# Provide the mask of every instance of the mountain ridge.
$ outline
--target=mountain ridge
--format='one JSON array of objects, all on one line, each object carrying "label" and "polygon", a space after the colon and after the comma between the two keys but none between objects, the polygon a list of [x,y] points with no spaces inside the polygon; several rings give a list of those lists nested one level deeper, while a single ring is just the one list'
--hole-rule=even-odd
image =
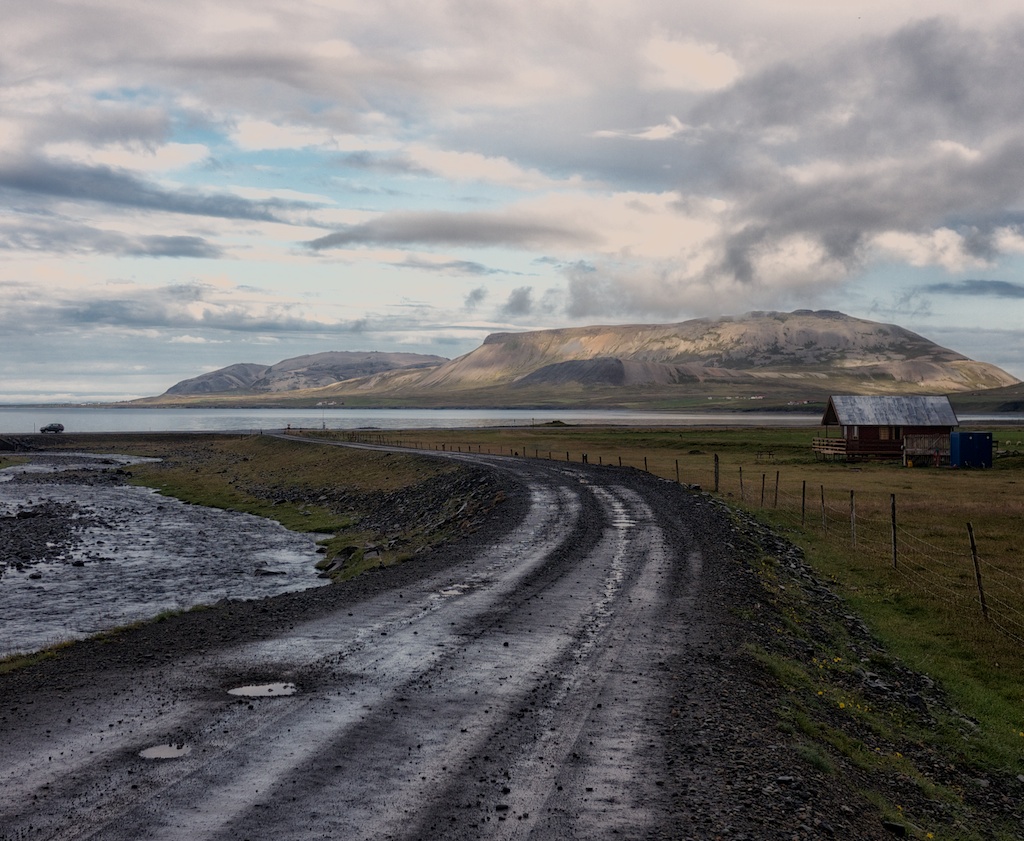
[{"label": "mountain ridge", "polygon": [[[836,311],[797,310],[791,313],[758,312],[664,324],[599,325],[489,334],[478,348],[455,359],[385,368],[334,382],[295,373],[302,365],[280,363],[281,382],[319,383],[275,392],[278,397],[356,402],[362,405],[573,405],[673,405],[730,394],[820,401],[832,393],[953,393],[1001,388],[1020,382],[994,365],[976,361],[899,326],[856,318]],[[206,376],[219,381],[235,365]]]}]

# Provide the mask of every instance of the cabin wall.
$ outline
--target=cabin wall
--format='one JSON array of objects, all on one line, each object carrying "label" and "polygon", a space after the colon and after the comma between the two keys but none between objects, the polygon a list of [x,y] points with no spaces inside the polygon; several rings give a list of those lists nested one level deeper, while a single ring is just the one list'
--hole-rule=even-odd
[{"label": "cabin wall", "polygon": [[905,442],[909,439],[920,441],[924,438],[928,439],[930,449],[935,448],[948,458],[950,427],[900,426],[856,426],[850,425],[842,428],[846,444],[846,451],[849,456],[863,456],[900,458],[904,455]]}]

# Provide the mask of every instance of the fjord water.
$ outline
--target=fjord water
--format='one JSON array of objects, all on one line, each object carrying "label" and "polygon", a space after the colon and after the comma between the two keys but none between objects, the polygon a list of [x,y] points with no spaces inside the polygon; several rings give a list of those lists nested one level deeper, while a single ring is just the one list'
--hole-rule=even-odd
[{"label": "fjord water", "polygon": [[743,412],[715,413],[645,412],[614,410],[492,409],[189,409],[88,407],[28,407],[0,406],[0,435],[34,434],[46,423],[63,423],[66,432],[200,432],[273,430],[287,428],[361,429],[460,428],[526,426],[559,421],[569,424],[632,426],[817,426],[820,420],[820,414]]}]

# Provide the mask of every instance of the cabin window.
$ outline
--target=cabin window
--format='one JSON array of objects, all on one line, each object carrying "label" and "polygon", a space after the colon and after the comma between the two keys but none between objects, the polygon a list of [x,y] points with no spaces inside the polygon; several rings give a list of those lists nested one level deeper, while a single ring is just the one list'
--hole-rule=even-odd
[{"label": "cabin window", "polygon": [[859,439],[859,426],[855,425],[851,427],[851,437],[854,439]]},{"label": "cabin window", "polygon": [[889,441],[892,437],[892,428],[887,426],[879,427],[879,439],[885,441]]}]

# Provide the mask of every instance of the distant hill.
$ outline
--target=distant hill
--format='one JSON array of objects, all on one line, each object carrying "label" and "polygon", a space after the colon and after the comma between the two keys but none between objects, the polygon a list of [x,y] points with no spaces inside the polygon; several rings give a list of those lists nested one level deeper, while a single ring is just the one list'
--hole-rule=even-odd
[{"label": "distant hill", "polygon": [[760,399],[763,407],[819,403],[833,393],[916,393],[951,394],[1009,387],[1020,382],[994,365],[976,361],[896,325],[873,322],[830,311],[799,310],[791,313],[756,312],[734,317],[704,318],[673,324],[606,325],[489,335],[480,347],[454,360],[439,360],[370,371],[361,376],[321,376],[322,368],[290,359],[259,374],[237,365],[176,385],[163,398],[214,393],[196,389],[253,376],[251,383],[223,392],[226,397],[242,391],[306,401],[339,401],[349,405],[408,406],[615,406],[630,408],[717,408],[717,401]]},{"label": "distant hill", "polygon": [[318,388],[351,379],[368,376],[395,369],[412,369],[435,366],[449,360],[443,357],[409,353],[362,352],[325,352],[288,359],[269,366],[245,363],[236,364],[177,383],[165,392],[165,396],[187,396],[221,394],[229,395],[243,393],[268,394]]}]

